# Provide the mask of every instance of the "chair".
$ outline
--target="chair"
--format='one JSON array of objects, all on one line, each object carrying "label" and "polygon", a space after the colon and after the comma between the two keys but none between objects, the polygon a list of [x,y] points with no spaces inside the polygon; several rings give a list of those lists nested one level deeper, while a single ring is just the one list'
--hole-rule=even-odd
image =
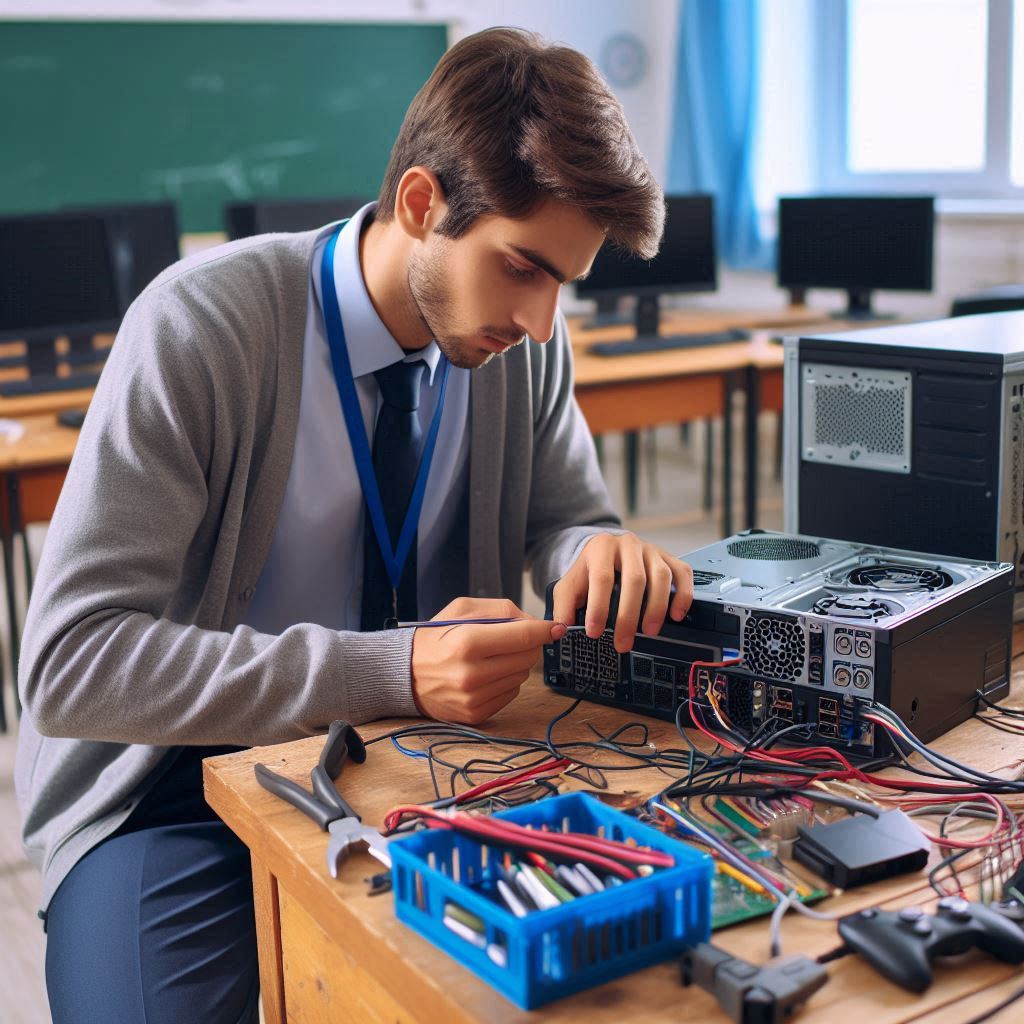
[{"label": "chair", "polygon": [[958,297],[953,300],[950,316],[953,317],[1024,309],[1024,285],[1003,285],[982,290],[971,295]]}]

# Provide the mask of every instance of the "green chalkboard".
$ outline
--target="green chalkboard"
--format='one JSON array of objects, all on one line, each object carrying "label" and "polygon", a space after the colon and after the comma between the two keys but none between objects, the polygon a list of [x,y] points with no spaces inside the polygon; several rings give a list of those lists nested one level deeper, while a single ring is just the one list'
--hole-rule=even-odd
[{"label": "green chalkboard", "polygon": [[13,212],[52,208],[58,205],[166,199],[177,200],[183,231],[221,231],[223,201],[261,196],[375,195],[405,109],[447,47],[444,25],[404,25],[170,22],[7,22],[0,22],[0,211]]}]

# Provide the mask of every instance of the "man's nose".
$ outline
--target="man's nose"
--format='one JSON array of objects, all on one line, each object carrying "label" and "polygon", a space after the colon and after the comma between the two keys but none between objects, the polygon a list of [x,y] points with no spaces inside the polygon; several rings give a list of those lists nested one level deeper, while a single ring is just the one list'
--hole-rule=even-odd
[{"label": "man's nose", "polygon": [[528,296],[523,296],[521,302],[517,305],[514,317],[514,323],[534,340],[544,344],[551,339],[558,302],[558,286],[552,281],[553,287],[540,290]]}]

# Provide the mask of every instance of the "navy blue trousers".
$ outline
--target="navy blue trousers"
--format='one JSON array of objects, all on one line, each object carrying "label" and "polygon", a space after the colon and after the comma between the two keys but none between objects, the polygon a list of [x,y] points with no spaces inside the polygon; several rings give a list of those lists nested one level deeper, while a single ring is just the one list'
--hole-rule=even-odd
[{"label": "navy blue trousers", "polygon": [[46,984],[54,1024],[101,1021],[111,1024],[179,1024],[186,1021],[202,1024],[247,1024],[258,1020],[258,971],[249,851],[203,802],[199,758],[237,748],[185,748],[122,827],[81,859],[60,884],[47,912]]}]

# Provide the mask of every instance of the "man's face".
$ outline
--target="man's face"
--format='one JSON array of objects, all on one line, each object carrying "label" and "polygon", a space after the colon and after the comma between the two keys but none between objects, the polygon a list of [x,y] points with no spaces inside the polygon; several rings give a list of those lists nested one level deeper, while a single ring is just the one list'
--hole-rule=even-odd
[{"label": "man's face", "polygon": [[453,366],[476,369],[528,336],[543,344],[551,338],[560,285],[586,275],[604,238],[602,230],[577,208],[548,200],[525,219],[515,220],[497,216],[481,217],[465,235],[455,241],[433,233],[409,258],[408,285],[418,313]]}]

